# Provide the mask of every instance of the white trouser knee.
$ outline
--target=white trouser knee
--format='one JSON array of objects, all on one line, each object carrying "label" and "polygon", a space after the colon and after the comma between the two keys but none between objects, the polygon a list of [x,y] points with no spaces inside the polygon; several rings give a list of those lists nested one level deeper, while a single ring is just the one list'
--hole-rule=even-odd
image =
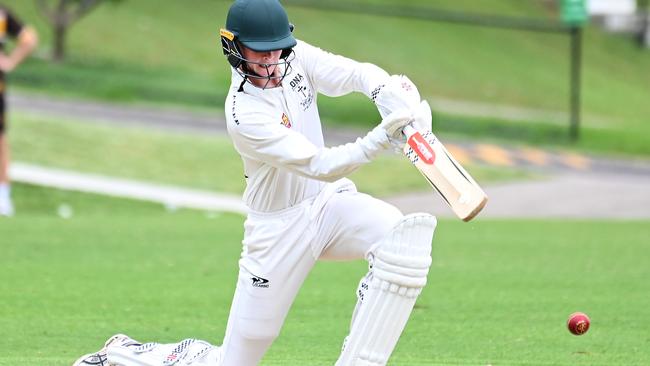
[{"label": "white trouser knee", "polygon": [[358,293],[360,298],[354,313],[350,331],[336,366],[380,366],[386,364],[406,324],[417,298],[427,281],[427,276],[431,261],[431,244],[436,224],[436,218],[427,214],[413,214],[404,217],[381,243],[371,259],[372,269],[361,282]]}]

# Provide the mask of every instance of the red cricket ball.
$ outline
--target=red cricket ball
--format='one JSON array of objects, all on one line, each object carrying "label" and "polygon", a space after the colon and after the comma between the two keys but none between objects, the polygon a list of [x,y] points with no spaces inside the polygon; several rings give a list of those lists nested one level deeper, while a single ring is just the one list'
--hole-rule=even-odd
[{"label": "red cricket ball", "polygon": [[581,335],[587,332],[590,325],[590,321],[589,317],[585,314],[581,312],[575,312],[569,316],[569,318],[567,322],[567,326],[570,332],[575,335]]}]

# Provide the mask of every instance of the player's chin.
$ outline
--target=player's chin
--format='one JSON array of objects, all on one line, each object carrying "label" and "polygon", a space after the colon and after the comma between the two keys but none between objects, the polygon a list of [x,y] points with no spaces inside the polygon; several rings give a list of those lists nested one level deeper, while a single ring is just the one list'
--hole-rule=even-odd
[{"label": "player's chin", "polygon": [[275,64],[262,64],[257,66],[257,70],[259,75],[265,76],[269,76],[274,74],[278,66]]},{"label": "player's chin", "polygon": [[265,77],[269,77],[274,75],[275,71],[275,67],[267,69],[265,68],[259,71],[261,72],[257,73],[261,76]]}]

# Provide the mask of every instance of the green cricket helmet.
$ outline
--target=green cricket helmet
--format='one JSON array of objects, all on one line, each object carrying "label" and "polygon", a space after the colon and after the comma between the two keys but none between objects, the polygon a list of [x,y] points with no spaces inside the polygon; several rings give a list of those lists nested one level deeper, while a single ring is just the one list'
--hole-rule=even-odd
[{"label": "green cricket helmet", "polygon": [[[287,13],[278,0],[236,0],[231,6],[227,15],[226,28],[220,31],[221,40],[223,51],[232,67],[246,80],[250,78],[257,79],[268,79],[267,83],[274,79],[283,79],[290,71],[290,63],[294,59],[293,48],[297,43],[292,34],[293,25],[289,23]],[[268,68],[279,66],[283,75],[261,76],[252,71],[247,65],[253,62],[244,58],[240,46],[259,52],[282,50],[279,62],[274,64],[260,64]]]}]

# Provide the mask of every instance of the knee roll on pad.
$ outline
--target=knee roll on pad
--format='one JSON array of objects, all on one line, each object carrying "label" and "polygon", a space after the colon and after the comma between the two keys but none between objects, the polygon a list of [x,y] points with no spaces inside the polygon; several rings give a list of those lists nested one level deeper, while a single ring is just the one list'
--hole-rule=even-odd
[{"label": "knee roll on pad", "polygon": [[397,223],[393,229],[382,242],[379,247],[378,254],[385,253],[396,256],[420,258],[425,256],[429,256],[431,252],[431,243],[437,223],[436,218],[431,215],[423,213],[417,213],[405,216]]},{"label": "knee roll on pad", "polygon": [[382,242],[375,254],[373,260],[373,277],[394,285],[414,289],[422,288],[426,285],[428,270],[431,264],[431,243],[434,231],[437,223],[435,217],[427,214],[411,214],[402,219]]},{"label": "knee roll on pad", "polygon": [[358,303],[353,316],[352,326],[336,366],[359,366],[363,365],[380,366],[386,364],[405,326],[417,298],[426,283],[428,271],[431,264],[431,243],[436,225],[436,218],[427,214],[412,214],[404,217],[381,243],[371,259],[373,265],[371,271],[360,285],[359,291],[363,290],[363,283],[368,284],[364,294],[360,294]]}]

